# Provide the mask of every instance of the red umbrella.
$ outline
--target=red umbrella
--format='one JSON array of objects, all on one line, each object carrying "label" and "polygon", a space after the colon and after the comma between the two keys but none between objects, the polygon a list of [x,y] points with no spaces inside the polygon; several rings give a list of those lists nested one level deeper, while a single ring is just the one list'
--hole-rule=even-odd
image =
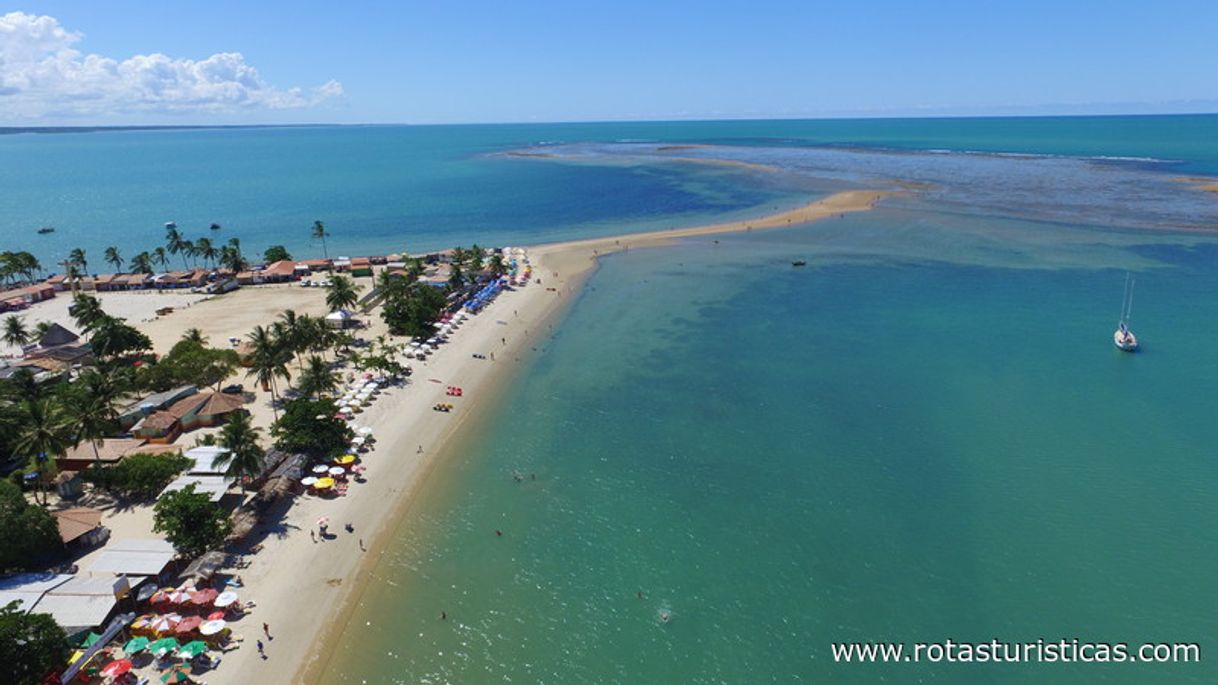
[{"label": "red umbrella", "polygon": [[225,611],[215,611],[207,616],[208,621],[224,619],[225,617]]},{"label": "red umbrella", "polygon": [[183,604],[189,602],[190,598],[190,593],[185,590],[174,590],[168,594],[168,599],[171,603],[178,604]]},{"label": "red umbrella", "polygon": [[195,630],[203,623],[203,619],[198,616],[188,616],[178,623],[173,632],[180,635],[189,633]]},{"label": "red umbrella", "polygon": [[167,601],[169,598],[169,593],[173,590],[167,591],[164,589],[159,589],[153,594],[149,600],[151,604],[156,604]]},{"label": "red umbrella", "polygon": [[131,670],[133,666],[132,660],[126,659],[121,659],[108,664],[99,672],[106,677],[116,677],[124,674]]},{"label": "red umbrella", "polygon": [[191,598],[191,603],[198,605],[204,605],[209,604],[215,600],[219,593],[215,590],[210,588],[205,588],[195,592]]}]

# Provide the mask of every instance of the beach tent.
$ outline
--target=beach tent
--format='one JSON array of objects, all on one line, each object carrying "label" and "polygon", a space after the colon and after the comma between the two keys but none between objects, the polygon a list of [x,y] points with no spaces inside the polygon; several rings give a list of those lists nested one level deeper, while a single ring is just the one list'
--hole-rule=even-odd
[{"label": "beach tent", "polygon": [[351,313],[345,310],[336,310],[326,315],[325,320],[328,327],[341,329],[350,326],[352,322],[352,317]]}]

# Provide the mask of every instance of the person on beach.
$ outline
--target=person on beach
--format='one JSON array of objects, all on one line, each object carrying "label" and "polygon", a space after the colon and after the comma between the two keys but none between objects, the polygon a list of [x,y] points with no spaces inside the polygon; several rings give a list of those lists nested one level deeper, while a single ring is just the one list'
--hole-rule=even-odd
[{"label": "person on beach", "polygon": [[263,621],[262,626],[264,633],[269,640],[273,639],[269,633],[269,624]]},{"label": "person on beach", "polygon": [[361,551],[366,551],[366,549],[363,541],[361,537],[359,540],[359,547]]},{"label": "person on beach", "polygon": [[316,544],[317,542],[316,536],[313,530],[311,528],[310,530],[310,536],[313,543]]},{"label": "person on beach", "polygon": [[418,454],[422,454],[423,452],[423,447],[420,443],[420,445],[418,445],[417,452]]},{"label": "person on beach", "polygon": [[256,640],[256,646],[257,650],[263,660],[267,660],[267,656],[264,650],[264,646],[261,640]]},{"label": "person on beach", "polygon": [[345,524],[345,530],[349,533],[354,533],[353,524],[349,522]]}]

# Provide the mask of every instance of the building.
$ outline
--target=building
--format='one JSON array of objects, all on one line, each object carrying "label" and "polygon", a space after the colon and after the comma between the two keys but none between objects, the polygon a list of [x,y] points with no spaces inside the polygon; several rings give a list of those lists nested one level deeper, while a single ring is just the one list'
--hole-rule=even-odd
[{"label": "building", "polygon": [[169,443],[174,441],[181,432],[203,427],[209,427],[222,424],[232,412],[243,411],[244,399],[238,395],[210,392],[187,396],[167,408],[151,414],[132,429],[132,436],[155,443]]},{"label": "building", "polygon": [[56,520],[61,538],[65,545],[95,546],[104,542],[109,534],[108,529],[101,525],[102,511],[86,507],[77,507],[53,512],[51,513]]},{"label": "building", "polygon": [[359,277],[371,277],[373,272],[370,259],[366,257],[358,257],[350,259],[350,269],[352,276]]},{"label": "building", "polygon": [[150,395],[127,406],[122,412],[119,417],[120,426],[125,430],[129,430],[141,420],[155,411],[164,408],[185,397],[197,393],[197,387],[193,385],[186,385]]},{"label": "building", "polygon": [[85,442],[69,449],[63,456],[55,461],[60,471],[78,471],[86,469],[100,461],[102,466],[112,466],[122,461],[126,456],[139,453],[160,454],[179,454],[182,447],[174,445],[152,444],[142,438],[107,438],[97,445],[97,452],[95,456],[93,443]]},{"label": "building", "polygon": [[0,292],[0,311],[16,310],[23,309],[34,303],[49,299],[55,296],[55,286],[45,283],[39,283],[19,288]]}]

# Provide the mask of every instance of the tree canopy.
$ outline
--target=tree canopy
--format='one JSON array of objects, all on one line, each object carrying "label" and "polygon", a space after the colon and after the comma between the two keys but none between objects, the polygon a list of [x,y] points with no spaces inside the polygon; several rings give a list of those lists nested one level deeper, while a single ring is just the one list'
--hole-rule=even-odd
[{"label": "tree canopy", "polygon": [[70,647],[64,630],[47,614],[27,614],[18,607],[18,602],[14,601],[0,608],[0,682],[15,685],[37,685],[42,682],[45,676],[65,664],[70,653]]},{"label": "tree canopy", "polygon": [[446,304],[445,296],[436,288],[415,282],[387,289],[381,315],[392,334],[419,337],[429,337],[434,331],[434,324],[438,319]]},{"label": "tree canopy", "polygon": [[0,480],[0,572],[41,568],[47,561],[57,557],[62,551],[63,547],[56,520],[45,508],[29,503],[16,485]]},{"label": "tree canopy", "polygon": [[284,451],[304,453],[319,456],[329,456],[344,450],[354,436],[344,421],[334,418],[338,407],[330,400],[317,400],[301,397],[287,402],[281,416],[272,427],[272,434],[276,441],[276,446]]},{"label": "tree canopy", "polygon": [[237,351],[229,349],[211,348],[193,337],[185,337],[172,347],[170,352],[155,363],[142,368],[139,375],[141,385],[152,390],[161,391],[186,384],[202,386],[218,385],[230,376],[239,366],[240,360]]},{"label": "tree canopy", "polygon": [[162,495],[154,507],[154,532],[163,533],[179,553],[194,557],[222,545],[232,526],[229,516],[205,494],[195,492],[195,487],[192,483],[184,489]]},{"label": "tree canopy", "polygon": [[274,245],[264,250],[264,260],[268,263],[285,260],[291,260],[292,256],[283,245]]}]

